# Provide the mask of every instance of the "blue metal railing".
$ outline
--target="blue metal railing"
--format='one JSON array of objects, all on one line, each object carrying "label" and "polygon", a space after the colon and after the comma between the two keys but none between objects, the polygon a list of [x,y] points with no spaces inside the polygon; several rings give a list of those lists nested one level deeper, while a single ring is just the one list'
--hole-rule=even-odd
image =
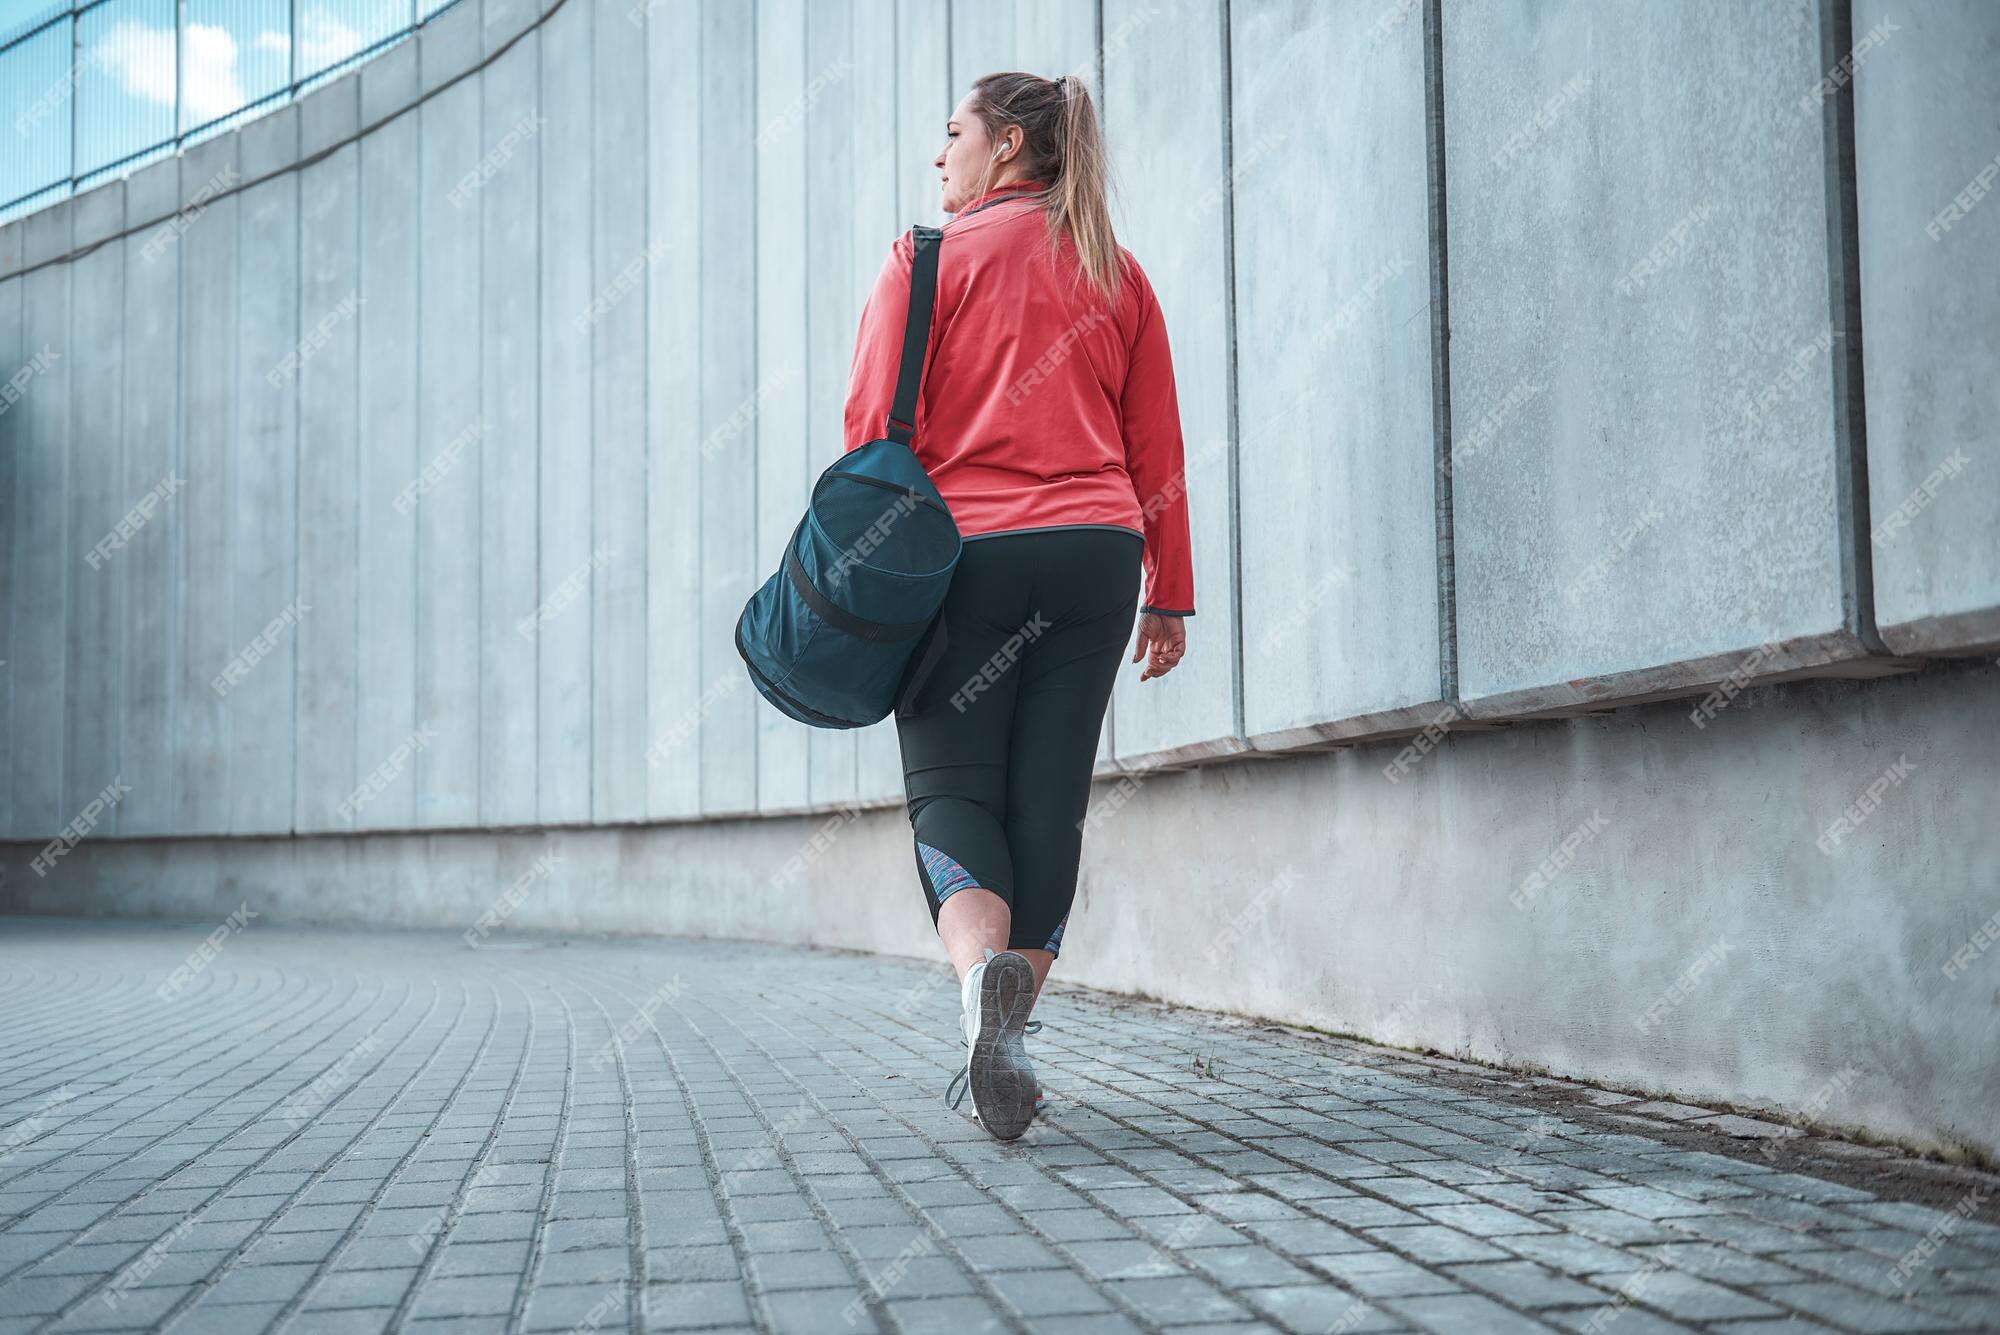
[{"label": "blue metal railing", "polygon": [[60,0],[39,6],[0,32],[0,139],[0,223],[18,218],[285,104],[405,38],[456,0]]}]

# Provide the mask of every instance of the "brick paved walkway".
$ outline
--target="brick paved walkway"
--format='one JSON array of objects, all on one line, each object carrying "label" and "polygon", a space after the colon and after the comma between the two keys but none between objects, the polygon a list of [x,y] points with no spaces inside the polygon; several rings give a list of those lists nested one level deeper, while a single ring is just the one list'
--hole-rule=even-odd
[{"label": "brick paved walkway", "polygon": [[960,1058],[948,972],[843,953],[676,940],[520,939],[469,949],[459,938],[226,925],[219,955],[191,955],[214,926],[0,919],[0,1330],[250,1332],[670,1330],[1174,1332],[1849,1330],[2000,1330],[2000,1242],[1995,1177],[1814,1140],[1759,1141],[1790,1129],[1078,991],[1052,992],[1032,1048],[1051,1094],[1050,1114],[1015,1145],[998,1145],[937,1097]]}]

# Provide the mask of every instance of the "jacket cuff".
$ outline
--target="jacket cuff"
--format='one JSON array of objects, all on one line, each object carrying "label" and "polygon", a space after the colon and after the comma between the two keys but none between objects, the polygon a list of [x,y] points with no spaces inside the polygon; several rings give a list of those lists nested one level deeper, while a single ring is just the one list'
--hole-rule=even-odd
[{"label": "jacket cuff", "polygon": [[1139,610],[1142,614],[1149,613],[1177,617],[1189,617],[1195,614],[1193,609],[1182,610],[1161,608],[1149,605],[1142,605]]}]

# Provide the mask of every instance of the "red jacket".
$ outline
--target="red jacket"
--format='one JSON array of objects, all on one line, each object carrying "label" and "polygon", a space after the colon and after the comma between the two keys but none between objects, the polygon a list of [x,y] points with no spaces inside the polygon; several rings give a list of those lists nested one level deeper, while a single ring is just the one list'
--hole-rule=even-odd
[{"label": "red jacket", "polygon": [[[945,226],[925,371],[917,408],[913,448],[947,502],[964,536],[1064,525],[1103,524],[1129,528],[1144,536],[1142,610],[1192,616],[1194,607],[1183,443],[1168,338],[1155,292],[1128,250],[1126,278],[1112,310],[1101,307],[1087,280],[1070,289],[1078,265],[1068,237],[1052,264],[1042,208],[1010,197],[1041,184],[1017,181],[971,200]],[[910,283],[912,244],[907,232],[893,246],[861,316],[844,415],[844,445],[847,451],[884,436],[898,374]]]}]

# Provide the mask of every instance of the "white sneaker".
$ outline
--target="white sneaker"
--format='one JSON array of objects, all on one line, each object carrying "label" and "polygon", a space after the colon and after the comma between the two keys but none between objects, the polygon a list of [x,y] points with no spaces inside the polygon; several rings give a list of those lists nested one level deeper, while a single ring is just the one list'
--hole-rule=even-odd
[{"label": "white sneaker", "polygon": [[1017,952],[987,950],[985,959],[971,967],[962,986],[962,1041],[967,1045],[967,1064],[946,1089],[946,1105],[957,1108],[968,1086],[972,1092],[978,1119],[997,1139],[1012,1140],[1023,1134],[1039,1107],[1039,1086],[1022,1044],[1025,1033],[1040,1031],[1040,1022],[1026,1018],[1035,998],[1032,966]]}]

